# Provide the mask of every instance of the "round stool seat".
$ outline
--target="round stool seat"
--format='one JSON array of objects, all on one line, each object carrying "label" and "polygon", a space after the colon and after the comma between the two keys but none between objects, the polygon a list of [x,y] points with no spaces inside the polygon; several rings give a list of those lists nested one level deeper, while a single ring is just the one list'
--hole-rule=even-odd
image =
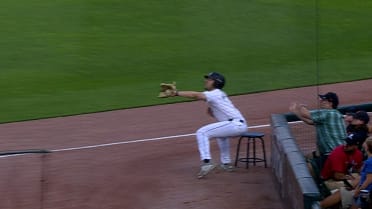
[{"label": "round stool seat", "polygon": [[241,133],[240,137],[250,137],[255,138],[264,137],[264,134],[260,132],[246,132],[242,134]]}]

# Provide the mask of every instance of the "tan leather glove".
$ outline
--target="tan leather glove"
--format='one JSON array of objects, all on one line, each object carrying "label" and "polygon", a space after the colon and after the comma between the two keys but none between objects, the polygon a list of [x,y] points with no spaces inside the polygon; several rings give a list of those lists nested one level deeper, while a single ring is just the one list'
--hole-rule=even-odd
[{"label": "tan leather glove", "polygon": [[176,96],[177,93],[176,82],[172,82],[174,83],[161,83],[160,85],[161,89],[159,94],[158,97],[161,98],[165,98],[169,97]]}]

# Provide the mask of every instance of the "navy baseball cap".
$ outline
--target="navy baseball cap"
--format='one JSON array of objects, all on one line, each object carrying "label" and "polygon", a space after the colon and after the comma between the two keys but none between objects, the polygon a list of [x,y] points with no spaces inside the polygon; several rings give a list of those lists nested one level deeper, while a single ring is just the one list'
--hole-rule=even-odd
[{"label": "navy baseball cap", "polygon": [[333,92],[329,92],[323,95],[319,94],[318,96],[323,100],[326,100],[332,103],[333,104],[332,106],[335,110],[338,107],[339,101],[337,94]]},{"label": "navy baseball cap", "polygon": [[360,133],[356,132],[356,133],[349,134],[345,140],[346,144],[349,145],[361,145],[365,140],[368,136],[366,134],[362,133]]}]

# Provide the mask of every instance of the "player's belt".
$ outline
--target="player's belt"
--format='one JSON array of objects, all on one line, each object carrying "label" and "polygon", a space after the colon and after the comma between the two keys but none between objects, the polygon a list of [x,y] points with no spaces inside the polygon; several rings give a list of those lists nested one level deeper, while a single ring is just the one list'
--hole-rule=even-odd
[{"label": "player's belt", "polygon": [[236,120],[242,123],[244,123],[244,120],[238,119],[228,119],[228,121],[231,121]]}]

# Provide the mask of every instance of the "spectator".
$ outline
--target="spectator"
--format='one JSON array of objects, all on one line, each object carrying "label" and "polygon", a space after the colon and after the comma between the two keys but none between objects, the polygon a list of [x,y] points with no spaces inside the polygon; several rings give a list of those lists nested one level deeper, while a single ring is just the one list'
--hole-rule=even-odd
[{"label": "spectator", "polygon": [[353,119],[346,129],[348,135],[353,135],[357,137],[360,140],[358,149],[362,149],[362,145],[367,137],[368,137],[369,132],[367,123],[368,124],[370,119],[368,114],[364,111],[358,111],[353,115]]},{"label": "spectator", "polygon": [[337,191],[320,202],[321,208],[327,208],[335,206],[341,203],[342,208],[348,208],[352,205],[351,209],[356,209],[360,207],[362,203],[361,197],[359,195],[361,190],[366,190],[371,193],[372,189],[372,137],[368,137],[362,147],[367,151],[368,155],[368,159],[365,161],[361,171],[361,177],[359,183],[353,188],[341,187],[339,191]]},{"label": "spectator", "polygon": [[345,110],[345,114],[344,118],[346,126],[350,125],[354,118],[355,114],[357,111],[356,107],[350,107]]},{"label": "spectator", "polygon": [[362,153],[358,148],[358,144],[361,140],[355,136],[351,135],[345,139],[345,145],[341,145],[336,147],[330,154],[325,163],[321,172],[321,177],[325,182],[325,184],[329,190],[339,189],[342,186],[344,186],[344,180],[348,180],[352,185],[355,180],[359,181],[358,175],[363,161],[363,157]]},{"label": "spectator", "polygon": [[326,158],[334,148],[338,146],[343,144],[343,140],[347,137],[346,133],[346,129],[344,121],[343,116],[337,109],[339,102],[337,94],[332,92],[327,92],[329,93],[323,95],[319,95],[320,101],[320,109],[309,111],[305,106],[298,103],[292,103],[289,109],[299,118],[306,123],[310,125],[314,125],[316,127],[317,141],[317,148],[322,160],[320,161],[324,162]]}]

